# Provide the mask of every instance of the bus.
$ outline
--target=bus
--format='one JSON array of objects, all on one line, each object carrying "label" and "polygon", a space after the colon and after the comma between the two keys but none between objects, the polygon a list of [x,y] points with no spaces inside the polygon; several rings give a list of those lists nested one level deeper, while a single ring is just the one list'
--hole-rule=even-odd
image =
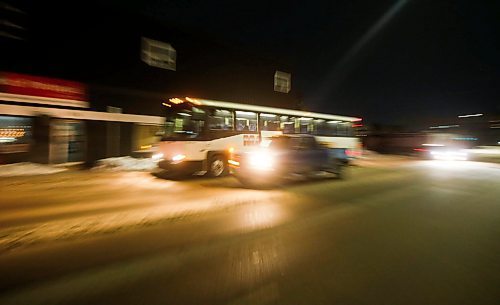
[{"label": "bus", "polygon": [[157,151],[152,157],[157,161],[160,169],[176,172],[189,173],[197,175],[208,175],[214,177],[222,176],[228,172],[228,156],[234,152],[244,152],[251,149],[256,145],[265,145],[270,137],[282,134],[311,134],[315,136],[318,142],[332,149],[340,149],[345,151],[348,156],[360,155],[361,145],[359,139],[355,137],[353,129],[354,122],[360,122],[360,118],[271,107],[185,97],[187,98],[171,98],[162,104],[166,109],[166,116],[165,129]]}]

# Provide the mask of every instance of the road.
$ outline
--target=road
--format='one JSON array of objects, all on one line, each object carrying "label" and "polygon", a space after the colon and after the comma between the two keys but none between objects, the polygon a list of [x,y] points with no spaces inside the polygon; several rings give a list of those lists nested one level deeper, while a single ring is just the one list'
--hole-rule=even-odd
[{"label": "road", "polygon": [[102,172],[69,172],[37,177],[1,179],[0,254],[0,304],[325,304],[498,304],[500,291],[500,165],[472,162],[454,163],[387,158],[351,168],[347,180],[325,179],[296,183],[272,190],[250,190],[241,188],[232,178],[177,181],[159,180],[144,173]]}]

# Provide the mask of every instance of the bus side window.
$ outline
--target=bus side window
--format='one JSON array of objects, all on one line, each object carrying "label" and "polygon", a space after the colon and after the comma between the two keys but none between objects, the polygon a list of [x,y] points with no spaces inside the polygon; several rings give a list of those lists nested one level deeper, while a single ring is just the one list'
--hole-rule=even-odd
[{"label": "bus side window", "polygon": [[313,134],[316,135],[326,135],[328,134],[327,129],[327,123],[322,119],[315,119],[314,122],[314,130]]},{"label": "bus side window", "polygon": [[257,115],[255,112],[239,111],[235,111],[236,115],[236,129],[237,131],[241,131],[256,132],[257,130]]},{"label": "bus side window", "polygon": [[273,114],[261,113],[260,116],[260,124],[261,130],[272,131],[279,131],[280,129],[280,120],[278,116]]},{"label": "bus side window", "polygon": [[328,136],[336,136],[338,135],[338,131],[337,128],[340,122],[341,121],[327,121],[326,132]]},{"label": "bus side window", "polygon": [[347,124],[347,136],[352,137],[354,136],[354,128],[353,128],[351,123]]},{"label": "bus side window", "polygon": [[212,130],[233,130],[233,113],[227,110],[221,110],[215,109],[211,114],[209,120],[209,129]]},{"label": "bus side window", "polygon": [[296,119],[296,131],[297,133],[306,134],[310,134],[312,133],[314,128],[313,123],[313,119],[311,118],[302,117]]},{"label": "bus side window", "polygon": [[285,134],[291,134],[295,133],[294,119],[287,116],[280,116],[280,128],[283,132]]},{"label": "bus side window", "polygon": [[337,125],[337,135],[340,136],[347,136],[347,129],[348,127],[346,122],[342,122]]}]

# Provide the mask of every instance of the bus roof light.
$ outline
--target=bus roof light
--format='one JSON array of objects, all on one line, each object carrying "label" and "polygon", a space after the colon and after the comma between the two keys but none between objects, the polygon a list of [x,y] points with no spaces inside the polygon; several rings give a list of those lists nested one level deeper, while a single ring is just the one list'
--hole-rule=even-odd
[{"label": "bus roof light", "polygon": [[169,101],[174,104],[180,104],[185,102],[181,99],[177,98],[170,98]]},{"label": "bus roof light", "polygon": [[194,98],[186,97],[185,98],[186,100],[192,103],[197,105],[201,105],[201,102]]}]

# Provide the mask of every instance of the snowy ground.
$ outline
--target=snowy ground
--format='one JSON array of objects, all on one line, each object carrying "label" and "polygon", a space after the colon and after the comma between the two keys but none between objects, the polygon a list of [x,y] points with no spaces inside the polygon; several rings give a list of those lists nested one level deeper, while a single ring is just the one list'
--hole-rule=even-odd
[{"label": "snowy ground", "polygon": [[39,164],[26,162],[21,163],[17,163],[4,165],[0,165],[0,177],[26,176],[39,175],[44,175],[58,173],[66,170],[66,168],[56,167],[52,165]]},{"label": "snowy ground", "polygon": [[[150,158],[135,158],[128,156],[123,157],[118,157],[99,160],[93,170],[120,171],[150,171],[156,168],[157,163]],[[53,174],[62,172],[68,169],[64,165],[55,165],[41,164],[26,162],[18,163],[4,165],[0,165],[0,177],[32,176]]]},{"label": "snowy ground", "polygon": [[115,171],[150,171],[154,169],[158,164],[150,158],[135,158],[128,156],[124,157],[120,157],[110,158],[99,160],[95,168],[93,169],[103,169]]},{"label": "snowy ground", "polygon": [[70,239],[79,236],[88,236],[125,230],[181,219],[187,216],[200,215],[258,201],[271,202],[281,192],[269,192],[254,190],[241,189],[237,181],[229,177],[222,179],[195,179],[191,181],[175,181],[159,179],[146,172],[132,171],[70,171],[61,174],[25,177],[0,177],[0,193],[2,197],[0,201],[0,254],[7,250],[41,242]]},{"label": "snowy ground", "polygon": [[[134,228],[148,226],[189,216],[198,215],[254,203],[291,202],[290,195],[299,196],[303,193],[286,193],[286,188],[271,190],[253,190],[245,189],[232,177],[217,179],[196,178],[179,181],[158,179],[149,173],[138,171],[148,169],[147,163],[126,162],[128,158],[118,158],[126,161],[108,164],[103,170],[70,170],[54,175],[14,176],[10,177],[0,176],[0,252],[26,245],[47,241],[69,239],[79,236],[90,236],[100,233],[109,233]],[[447,169],[492,171],[498,170],[500,165],[475,162],[448,163],[441,166],[440,162],[422,161],[407,157],[383,156],[358,160],[357,165],[349,169],[348,179],[341,181],[326,180],[331,188],[341,190],[345,187],[358,189],[361,193],[366,191],[361,182],[370,182],[378,176],[378,171],[390,169],[389,173],[402,166],[425,167],[424,172]],[[61,171],[65,169],[49,167],[50,170]]]},{"label": "snowy ground", "polygon": [[[72,239],[78,236],[90,236],[142,227],[183,218],[231,208],[242,205],[256,203],[289,202],[288,195],[281,190],[251,190],[242,188],[238,181],[231,177],[218,179],[195,178],[184,181],[165,180],[156,178],[147,171],[157,165],[149,159],[136,159],[129,157],[101,160],[95,170],[70,170],[57,175],[24,176],[16,177],[0,177],[0,193],[3,197],[0,201],[0,253],[7,250],[45,241]],[[409,159],[387,158],[381,164],[401,165]],[[372,167],[380,162],[364,160],[366,167]],[[350,178],[347,183],[355,183]],[[353,171],[359,170],[354,166]]]},{"label": "snowy ground", "polygon": [[[500,165],[475,162],[447,163],[427,161],[406,161],[402,167],[384,157],[385,167],[354,167],[349,179],[325,179],[286,186],[275,190],[258,191],[243,189],[231,178],[175,181],[156,179],[147,173],[124,171],[69,171],[59,174],[30,177],[0,178],[0,238],[6,241],[8,229],[22,228],[9,243],[0,246],[0,304],[151,304],[405,304],[498,304],[500,281],[499,273],[500,193]],[[21,246],[31,242],[39,244],[2,251],[4,246]],[[172,215],[178,215],[175,221],[160,223]]]}]

